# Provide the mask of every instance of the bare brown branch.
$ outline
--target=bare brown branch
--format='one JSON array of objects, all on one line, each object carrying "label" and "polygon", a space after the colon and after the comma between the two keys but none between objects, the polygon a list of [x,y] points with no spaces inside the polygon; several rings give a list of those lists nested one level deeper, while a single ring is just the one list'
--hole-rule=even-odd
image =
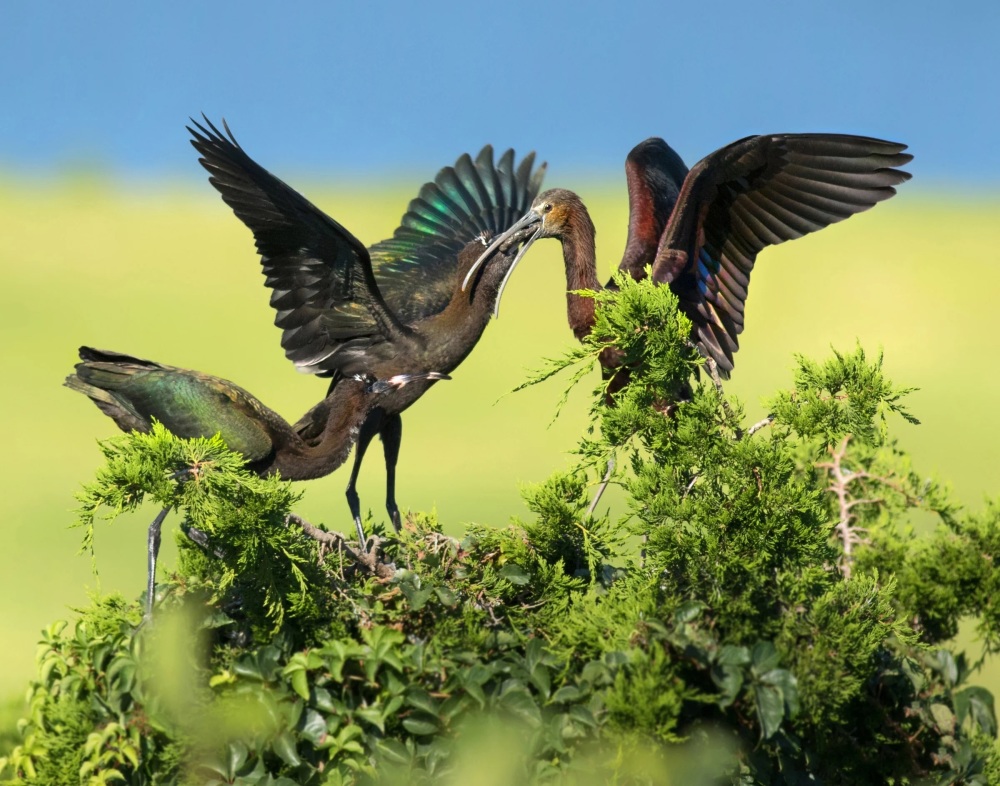
[{"label": "bare brown branch", "polygon": [[846,435],[837,448],[829,448],[832,461],[816,463],[816,467],[827,470],[832,480],[828,490],[834,493],[837,498],[840,516],[834,529],[841,543],[843,553],[839,565],[845,578],[851,577],[854,547],[865,542],[866,529],[853,525],[856,517],[852,510],[861,504],[882,504],[883,500],[879,498],[853,498],[850,485],[858,480],[871,479],[886,483],[886,479],[875,477],[863,470],[851,471],[845,467],[844,460],[851,435]]},{"label": "bare brown branch", "polygon": [[356,565],[367,573],[382,579],[391,579],[397,570],[393,563],[386,563],[381,561],[382,540],[374,535],[370,540],[371,545],[368,553],[355,551],[347,543],[347,539],[342,533],[322,530],[316,527],[297,515],[289,513],[286,519],[286,523],[296,523],[301,527],[304,533],[321,544],[321,548],[337,549]]},{"label": "bare brown branch", "polygon": [[751,436],[758,431],[772,424],[774,420],[774,415],[768,415],[768,416],[751,426],[746,433],[747,438]]}]

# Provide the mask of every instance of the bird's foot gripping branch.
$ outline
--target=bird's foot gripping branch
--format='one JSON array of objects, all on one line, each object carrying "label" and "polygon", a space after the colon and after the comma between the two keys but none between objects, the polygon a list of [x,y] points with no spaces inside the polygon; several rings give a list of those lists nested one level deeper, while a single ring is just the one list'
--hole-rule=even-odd
[{"label": "bird's foot gripping branch", "polygon": [[[471,526],[460,541],[441,535],[431,517],[411,516],[399,538],[384,538],[371,562],[392,569],[372,572],[340,548],[341,541],[289,519],[296,497],[286,483],[249,476],[216,440],[182,442],[161,431],[106,442],[107,466],[84,494],[84,520],[91,523],[99,505],[124,510],[148,496],[206,534],[207,551],[182,538],[177,572],[161,583],[154,625],[139,626],[140,608],[119,598],[99,598],[74,621],[47,629],[19,745],[6,759],[7,774],[27,783],[223,784],[466,783],[847,784],[1000,782],[992,695],[973,683],[976,671],[952,641],[961,619],[975,623],[984,656],[1000,649],[999,504],[969,516],[952,504],[943,488],[918,473],[891,433],[908,420],[903,395],[859,349],[819,364],[800,358],[793,385],[769,401],[770,424],[751,434],[741,406],[706,381],[691,383],[687,329],[667,288],[623,282],[621,294],[601,302],[594,337],[574,358],[615,348],[630,377],[608,408],[603,383],[594,398],[593,427],[580,444],[580,465],[525,492],[531,515],[504,528]],[[588,514],[590,486],[614,456],[629,515]],[[937,517],[937,529],[918,539],[908,523],[914,510]]]}]

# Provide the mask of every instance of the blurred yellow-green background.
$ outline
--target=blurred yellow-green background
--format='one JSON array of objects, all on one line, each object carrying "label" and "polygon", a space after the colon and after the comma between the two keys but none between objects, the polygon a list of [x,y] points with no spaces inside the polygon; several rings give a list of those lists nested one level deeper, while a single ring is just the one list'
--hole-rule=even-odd
[{"label": "blurred yellow-green background", "polygon": [[[81,532],[70,530],[74,493],[101,462],[95,441],[118,431],[87,399],[60,386],[81,342],[204,371],[236,381],[293,420],[325,393],[324,381],[295,372],[283,355],[249,233],[208,189],[125,187],[90,176],[37,185],[11,179],[0,184],[0,212],[9,223],[0,237],[0,257],[7,262],[2,295],[3,428],[8,448],[2,455],[4,547],[0,553],[0,610],[5,638],[0,695],[18,691],[32,672],[33,644],[42,625],[84,602],[87,586],[137,595],[143,585],[145,528],[153,511],[99,529],[96,579],[89,558],[77,555]],[[763,414],[761,398],[789,384],[794,352],[824,357],[832,346],[850,349],[857,338],[872,352],[884,347],[888,372],[899,383],[921,387],[910,401],[923,426],[896,425],[924,470],[952,480],[959,499],[974,508],[986,494],[1000,493],[1000,413],[994,405],[1000,391],[1000,335],[992,329],[994,299],[1000,280],[995,251],[1000,241],[996,199],[968,200],[906,190],[897,197],[860,217],[762,254],[753,277],[747,324],[730,389],[746,402],[751,420]],[[502,312],[465,364],[406,413],[398,493],[403,508],[436,511],[452,532],[471,521],[499,524],[523,510],[518,489],[565,465],[586,420],[586,384],[553,426],[549,426],[563,384],[559,380],[503,397],[545,358],[560,354],[572,339],[565,322],[564,278],[558,243],[538,243],[510,283]],[[368,243],[391,233],[413,187],[372,188],[360,182],[337,190],[306,183],[302,189]],[[624,244],[627,204],[623,183],[572,182],[592,207],[599,234],[599,256],[610,271]],[[344,496],[348,465],[330,477],[304,484],[303,515],[342,530],[350,527]],[[381,518],[385,475],[378,449],[366,461],[360,487],[363,505]]]},{"label": "blurred yellow-green background", "polygon": [[[250,154],[305,193],[367,244],[390,235],[409,200],[437,169],[483,144],[537,151],[551,163],[547,183],[579,191],[595,216],[602,273],[615,267],[624,244],[628,210],[621,166],[630,147],[651,134],[665,137],[690,164],[720,145],[754,132],[827,131],[881,136],[911,144],[915,179],[893,200],[835,227],[762,254],[755,269],[732,390],[746,402],[751,420],[763,414],[761,398],[789,384],[794,352],[822,358],[834,347],[884,348],[888,373],[898,383],[920,387],[909,403],[924,425],[897,427],[924,471],[952,480],[958,500],[973,508],[1000,489],[1000,374],[995,303],[1000,281],[1000,147],[995,143],[1000,107],[981,87],[1000,67],[1000,6],[977,1],[953,9],[898,3],[770,4],[765,8],[729,0],[672,8],[651,0],[625,4],[512,1],[496,7],[431,0],[410,6],[307,2],[288,8],[253,1],[235,6],[184,1],[153,7],[113,0],[100,6],[14,3],[5,6],[0,64],[0,414],[6,449],[0,455],[0,522],[0,701],[20,695],[31,676],[37,631],[85,601],[88,588],[137,595],[143,583],[146,512],[98,531],[95,578],[72,524],[73,494],[100,463],[96,441],[117,431],[85,398],[60,387],[83,343],[231,378],[292,420],[324,395],[324,381],[295,373],[283,355],[250,235],[207,184],[182,127],[188,115],[225,116]],[[585,422],[585,384],[553,427],[548,426],[563,386],[557,381],[505,397],[534,368],[569,345],[560,249],[552,242],[537,244],[509,284],[502,314],[452,380],[438,385],[405,415],[397,497],[404,509],[435,510],[451,532],[470,521],[502,524],[523,510],[518,488],[564,466]],[[304,486],[303,515],[336,528],[347,528],[346,468]],[[368,456],[360,487],[363,506],[382,516],[384,474],[378,449]],[[1000,689],[992,664],[986,684]]]}]

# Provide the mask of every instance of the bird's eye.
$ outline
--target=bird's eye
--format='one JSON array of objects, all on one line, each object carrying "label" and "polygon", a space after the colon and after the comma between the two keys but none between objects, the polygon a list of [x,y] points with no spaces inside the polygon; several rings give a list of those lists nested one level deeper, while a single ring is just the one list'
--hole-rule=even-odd
[{"label": "bird's eye", "polygon": [[543,206],[542,211],[543,213],[547,213],[551,212],[552,208],[552,204],[551,203],[547,203]]}]

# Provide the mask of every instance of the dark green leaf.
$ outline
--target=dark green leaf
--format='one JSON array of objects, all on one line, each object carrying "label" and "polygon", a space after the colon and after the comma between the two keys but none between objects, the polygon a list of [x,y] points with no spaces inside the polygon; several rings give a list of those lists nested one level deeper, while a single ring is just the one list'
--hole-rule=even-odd
[{"label": "dark green leaf", "polygon": [[434,588],[428,587],[416,590],[404,588],[404,592],[411,607],[415,611],[422,609],[426,604],[435,594]]},{"label": "dark green leaf", "polygon": [[957,683],[958,677],[958,668],[953,654],[948,650],[942,648],[935,651],[931,657],[931,660],[936,669],[940,672],[943,678],[949,686],[953,686]]},{"label": "dark green leaf", "polygon": [[779,656],[773,644],[767,641],[761,641],[754,645],[752,652],[753,672],[758,675],[771,671],[779,666],[780,662]]},{"label": "dark green leaf", "polygon": [[459,604],[459,597],[450,589],[446,587],[436,587],[435,591],[441,604],[448,608],[453,608]]},{"label": "dark green leaf", "polygon": [[543,699],[547,698],[551,692],[551,683],[549,671],[542,663],[537,663],[530,673],[530,679],[532,683],[540,693]]},{"label": "dark green leaf", "polygon": [[797,681],[792,672],[786,669],[775,669],[760,676],[760,682],[770,684],[781,690],[788,717],[794,717],[799,709]]},{"label": "dark green leaf", "polygon": [[971,717],[983,734],[992,737],[996,736],[996,720],[994,702],[994,698],[991,692],[985,688],[976,685],[954,693],[954,702],[959,724],[964,724],[966,720]]},{"label": "dark green leaf", "polygon": [[590,728],[597,728],[597,722],[592,712],[587,707],[580,705],[574,705],[569,708],[568,713],[573,720]]},{"label": "dark green leaf", "polygon": [[558,689],[551,698],[551,703],[565,703],[577,701],[581,695],[581,691],[576,687],[569,684]]},{"label": "dark green leaf", "polygon": [[674,614],[675,620],[679,623],[688,623],[698,618],[706,606],[698,601],[687,601],[679,606]]},{"label": "dark green leaf", "polygon": [[301,735],[307,739],[315,745],[319,745],[321,741],[327,734],[327,723],[325,718],[320,713],[308,708],[305,712],[303,722],[301,728]]},{"label": "dark green leaf", "polygon": [[249,752],[246,744],[241,741],[237,740],[228,744],[228,756],[226,776],[230,779],[234,778],[246,762],[248,757]]},{"label": "dark green leaf", "polygon": [[747,665],[751,662],[751,658],[749,650],[745,646],[724,645],[719,651],[717,662],[724,665],[740,666]]},{"label": "dark green leaf", "polygon": [[377,741],[375,746],[377,753],[384,757],[390,763],[400,765],[405,765],[410,763],[411,755],[406,746],[401,742],[392,738],[384,738]]},{"label": "dark green leaf", "polygon": [[313,688],[313,701],[317,709],[325,713],[330,714],[337,711],[332,699],[330,692],[324,688]]},{"label": "dark green leaf", "polygon": [[411,688],[407,693],[405,699],[405,703],[409,706],[423,711],[433,716],[438,715],[438,701],[432,697],[427,691],[419,688]]},{"label": "dark green leaf", "polygon": [[763,739],[768,739],[780,728],[784,715],[784,700],[780,689],[771,685],[759,684],[755,686],[756,707],[761,727],[761,735]]},{"label": "dark green leaf", "polygon": [[718,703],[721,708],[727,707],[736,699],[744,682],[744,672],[740,667],[719,664],[713,667],[711,673],[713,681],[719,688],[721,692]]},{"label": "dark green leaf", "polygon": [[500,698],[500,707],[519,717],[530,726],[537,727],[541,722],[541,710],[530,693],[524,687],[508,689]]},{"label": "dark green leaf", "polygon": [[515,563],[508,563],[499,570],[499,576],[513,584],[518,585],[524,585],[528,584],[530,580],[530,576],[525,570]]},{"label": "dark green leaf", "polygon": [[272,748],[276,754],[288,765],[294,767],[299,765],[301,761],[297,753],[295,738],[291,732],[286,731],[277,736],[272,743]]},{"label": "dark green leaf", "polygon": [[415,735],[420,736],[426,736],[434,734],[439,730],[439,725],[434,717],[425,714],[421,714],[408,717],[402,720],[402,724],[406,730]]},{"label": "dark green leaf", "polygon": [[441,706],[437,714],[446,724],[449,723],[456,717],[468,708],[469,702],[466,696],[462,695],[454,695],[444,701]]}]

